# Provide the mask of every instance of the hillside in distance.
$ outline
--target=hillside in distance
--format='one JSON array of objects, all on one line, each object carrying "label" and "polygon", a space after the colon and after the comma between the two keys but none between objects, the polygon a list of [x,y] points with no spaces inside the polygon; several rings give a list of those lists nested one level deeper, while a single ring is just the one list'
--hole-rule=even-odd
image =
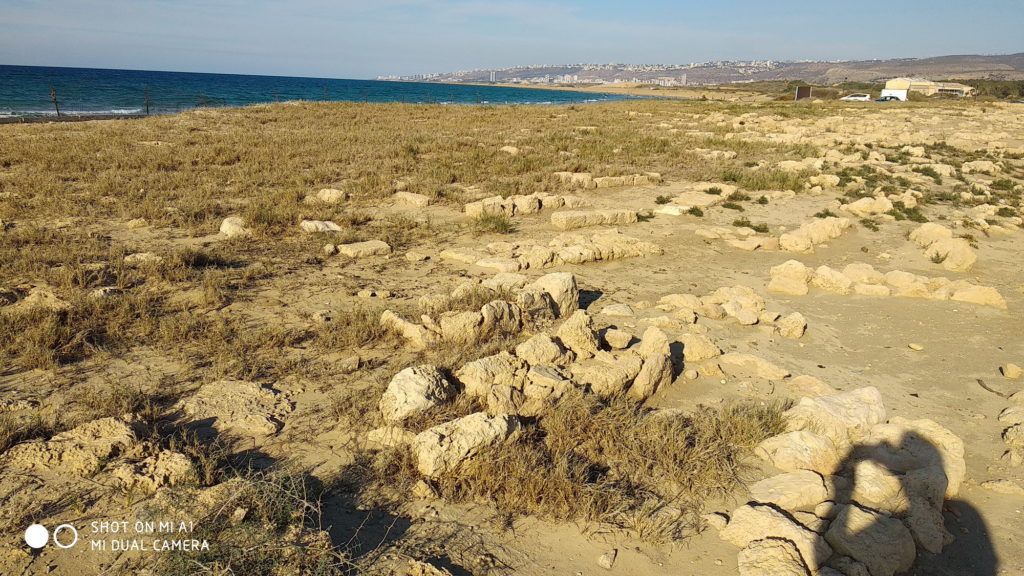
[{"label": "hillside in distance", "polygon": [[382,79],[448,82],[518,82],[567,84],[588,83],[637,82],[695,86],[770,80],[804,81],[809,83],[830,85],[845,82],[871,82],[899,76],[923,77],[934,80],[967,79],[1024,80],[1024,52],[1010,55],[955,55],[914,59],[851,61],[808,61],[792,62],[770,61],[723,61],[683,64],[590,64],[525,66],[495,70],[477,70],[402,77],[382,77]]}]

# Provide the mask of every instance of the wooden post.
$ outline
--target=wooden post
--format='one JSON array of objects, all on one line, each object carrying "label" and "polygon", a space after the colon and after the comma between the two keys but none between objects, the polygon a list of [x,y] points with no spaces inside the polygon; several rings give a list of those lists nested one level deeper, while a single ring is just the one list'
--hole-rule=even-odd
[{"label": "wooden post", "polygon": [[150,95],[148,85],[144,90],[144,98],[145,114],[148,116],[150,113]]},{"label": "wooden post", "polygon": [[55,108],[58,119],[61,115],[59,104],[54,88],[51,87],[50,92],[50,96]]}]

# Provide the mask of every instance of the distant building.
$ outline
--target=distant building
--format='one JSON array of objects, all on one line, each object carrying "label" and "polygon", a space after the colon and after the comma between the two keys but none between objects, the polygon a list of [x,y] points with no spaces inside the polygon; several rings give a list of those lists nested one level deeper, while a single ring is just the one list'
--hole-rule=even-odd
[{"label": "distant building", "polygon": [[889,94],[899,96],[905,101],[909,92],[919,93],[928,96],[939,94],[953,95],[961,97],[973,95],[975,89],[973,87],[957,83],[947,82],[937,82],[923,79],[911,78],[896,78],[886,82],[884,95]]}]

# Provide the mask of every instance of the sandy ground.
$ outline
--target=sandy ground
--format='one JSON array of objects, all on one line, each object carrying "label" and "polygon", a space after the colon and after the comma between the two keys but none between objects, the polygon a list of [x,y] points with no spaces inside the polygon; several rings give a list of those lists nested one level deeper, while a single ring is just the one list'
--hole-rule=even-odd
[{"label": "sandy ground", "polygon": [[[910,575],[1024,574],[1024,494],[1001,494],[980,486],[988,480],[1005,479],[1024,487],[1024,468],[1011,466],[1003,457],[1002,424],[996,419],[1008,400],[983,388],[977,380],[1008,396],[1024,385],[1001,377],[997,367],[1012,361],[1024,365],[1024,268],[1019,264],[1024,238],[1018,226],[1003,225],[1004,233],[976,234],[978,262],[967,272],[947,271],[906,238],[920,223],[881,219],[879,232],[858,225],[806,255],[776,250],[747,251],[696,235],[697,229],[731,225],[739,213],[716,206],[705,210],[705,217],[658,215],[618,227],[622,233],[661,246],[663,255],[558,267],[558,271],[572,272],[588,295],[587,307],[601,327],[614,325],[638,334],[657,311],[643,305],[673,293],[706,294],[722,286],[746,285],[765,297],[769,311],[802,313],[808,320],[807,334],[799,340],[782,339],[768,326],[741,326],[730,320],[700,320],[726,351],[758,354],[795,374],[813,375],[841,392],[872,385],[880,389],[888,415],[931,419],[955,433],[966,445],[967,479],[957,499],[946,504],[945,526],[957,539],[938,556],[921,552]],[[381,510],[359,510],[340,499],[324,501],[324,522],[338,533],[358,525],[366,540],[412,548],[454,574],[594,575],[605,574],[648,576],[679,574],[722,576],[737,573],[737,548],[720,540],[713,528],[673,544],[653,544],[603,526],[562,524],[520,517],[509,524],[487,504],[470,505],[410,497],[397,516]],[[495,271],[438,258],[442,249],[529,238],[545,243],[558,234],[547,211],[515,217],[515,236],[489,234],[426,242],[413,248],[432,257],[427,261],[391,266],[385,258],[329,259],[320,268],[287,270],[217,313],[242,315],[287,326],[307,326],[309,313],[354,304],[358,289],[390,290],[389,303],[412,303],[422,294],[447,292],[466,279],[489,279]],[[850,262],[867,262],[883,273],[897,269],[931,277],[941,276],[996,288],[1006,301],[1006,309],[945,300],[841,295],[813,288],[805,297],[768,292],[770,268],[794,258],[813,268],[823,264],[839,270]],[[283,419],[284,429],[255,446],[268,460],[295,459],[315,475],[351,463],[350,432],[322,413],[329,396],[318,383],[284,377],[275,387],[288,392],[295,408]],[[735,401],[793,397],[783,384],[703,374],[692,382],[681,377],[647,401],[653,406],[691,411]],[[9,574],[98,574],[129,569],[126,559],[79,550],[72,553],[49,548],[35,558],[14,542],[0,559]],[[816,212],[835,207],[840,191],[828,188],[819,194],[801,190],[760,205],[746,202],[743,217],[768,224],[773,237],[813,219]],[[174,359],[161,351],[137,349],[122,357],[91,360],[79,367],[82,382],[125,380],[155,382],[179,369]],[[694,182],[665,183],[579,191],[592,209],[627,209],[644,213],[657,209],[656,197],[692,191]],[[132,229],[117,224],[108,232],[144,248],[172,243],[210,246],[225,240],[218,235],[194,238],[165,229]],[[52,379],[43,371],[0,373],[0,387],[10,398],[48,388]],[[378,212],[426,216],[439,225],[469,220],[456,206],[419,208],[380,206]],[[689,98],[722,98],[722,92],[621,87],[583,90]],[[412,364],[416,354],[400,349],[363,351],[362,363]],[[924,208],[932,222],[957,222],[964,209],[935,204]],[[834,138],[859,143],[873,138],[857,125],[837,123]],[[708,503],[708,511],[728,512],[748,500],[742,489],[726,500]],[[599,312],[610,304],[630,304],[638,312],[635,318],[609,318]],[[957,134],[959,119],[950,116],[927,129],[939,135]],[[751,457],[752,481],[773,473],[770,466]],[[1024,167],[1020,159],[1003,161],[1019,188]],[[111,500],[89,509],[92,516],[118,513],[119,505]],[[598,567],[597,558],[612,548],[619,552],[612,569]],[[992,547],[998,566],[977,564],[987,546]],[[356,382],[374,377],[358,371],[344,378]],[[74,511],[63,510],[52,518],[75,519]],[[1004,145],[1021,145],[1012,132]]]}]

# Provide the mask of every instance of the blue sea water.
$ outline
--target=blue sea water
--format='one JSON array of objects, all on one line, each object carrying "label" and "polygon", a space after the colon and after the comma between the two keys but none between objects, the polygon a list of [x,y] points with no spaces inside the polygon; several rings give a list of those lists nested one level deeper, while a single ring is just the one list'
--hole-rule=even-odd
[{"label": "blue sea water", "polygon": [[150,114],[172,113],[205,106],[238,106],[287,100],[393,102],[452,104],[563,104],[623,100],[628,96],[578,92],[498,87],[379,81],[221,74],[0,65],[0,117],[43,117],[56,115],[51,98],[51,88],[55,93],[63,115],[136,115],[146,113],[147,94]]}]

